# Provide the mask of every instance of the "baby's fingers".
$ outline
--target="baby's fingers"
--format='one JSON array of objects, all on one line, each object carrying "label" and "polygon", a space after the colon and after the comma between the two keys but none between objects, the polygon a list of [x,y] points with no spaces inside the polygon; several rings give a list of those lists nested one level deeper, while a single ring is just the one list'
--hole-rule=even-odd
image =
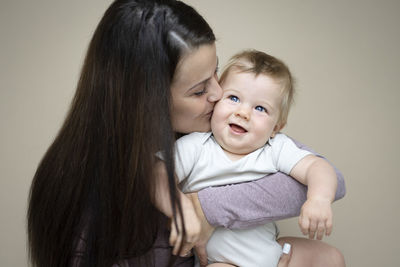
[{"label": "baby's fingers", "polygon": [[322,221],[321,220],[318,224],[317,229],[317,238],[318,240],[322,240],[325,230],[325,223]]},{"label": "baby's fingers", "polygon": [[327,220],[326,225],[326,235],[329,236],[332,232],[333,227],[332,218],[331,218]]},{"label": "baby's fingers", "polygon": [[299,224],[301,231],[304,234],[302,235],[307,235],[309,232],[309,221],[308,217],[304,216],[301,215],[299,218]]},{"label": "baby's fingers", "polygon": [[316,221],[314,220],[310,220],[309,233],[309,239],[314,239],[316,231],[317,231],[317,226],[318,226]]}]

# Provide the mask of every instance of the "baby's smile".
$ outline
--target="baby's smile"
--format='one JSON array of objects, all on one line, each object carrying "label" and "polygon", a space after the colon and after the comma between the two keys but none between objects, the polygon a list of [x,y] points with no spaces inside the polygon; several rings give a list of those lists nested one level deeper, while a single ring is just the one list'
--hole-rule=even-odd
[{"label": "baby's smile", "polygon": [[231,123],[232,124],[229,124],[230,127],[233,132],[239,134],[246,133],[247,131],[246,129],[239,125]]}]

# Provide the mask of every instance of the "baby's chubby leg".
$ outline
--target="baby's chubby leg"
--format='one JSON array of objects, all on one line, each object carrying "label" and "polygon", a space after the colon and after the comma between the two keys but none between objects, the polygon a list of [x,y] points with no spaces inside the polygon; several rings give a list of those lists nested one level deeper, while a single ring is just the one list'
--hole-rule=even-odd
[{"label": "baby's chubby leg", "polygon": [[345,267],[344,259],[342,253],[337,249],[323,242],[316,240],[312,240],[303,238],[291,237],[282,237],[277,240],[279,244],[283,245],[285,243],[291,244],[291,249],[292,251],[290,260],[288,265],[283,265],[281,266],[295,267],[299,266],[320,267],[320,266],[327,267]]},{"label": "baby's chubby leg", "polygon": [[278,263],[277,267],[288,267],[291,257],[292,253],[291,249],[291,245],[288,243],[284,243],[279,242],[282,246],[283,249],[282,254]]}]

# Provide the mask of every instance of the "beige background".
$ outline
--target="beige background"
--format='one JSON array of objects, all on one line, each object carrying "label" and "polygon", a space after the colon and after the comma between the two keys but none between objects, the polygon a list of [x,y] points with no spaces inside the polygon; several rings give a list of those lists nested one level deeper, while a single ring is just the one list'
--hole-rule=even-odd
[{"label": "beige background", "polygon": [[[400,59],[400,1],[357,0],[273,1],[192,0],[187,2],[194,5],[213,27],[218,38],[218,54],[222,66],[233,53],[245,48],[256,48],[272,54],[286,61],[297,79],[298,95],[290,116],[289,124],[285,131],[326,156],[345,174],[347,189],[346,198],[334,204],[334,234],[324,240],[342,250],[348,265],[356,267],[399,266],[399,196],[398,151],[400,147],[399,137]],[[27,266],[26,249],[25,218],[27,194],[35,168],[60,126],[72,97],[84,54],[90,37],[102,14],[111,1],[102,0],[75,0],[65,1],[43,0],[0,0],[0,120],[1,124],[0,139],[0,266]],[[283,234],[300,235],[295,218],[280,223]]]}]

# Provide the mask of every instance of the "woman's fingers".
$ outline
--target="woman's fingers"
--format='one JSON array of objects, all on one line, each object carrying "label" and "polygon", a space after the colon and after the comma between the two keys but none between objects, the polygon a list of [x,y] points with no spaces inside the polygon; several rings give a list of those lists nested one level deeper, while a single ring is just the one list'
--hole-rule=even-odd
[{"label": "woman's fingers", "polygon": [[[179,253],[180,256],[182,257],[186,257],[191,256],[191,251],[194,246],[195,246],[197,239],[197,235],[193,236],[189,234],[186,234],[185,236],[185,240],[183,240],[183,236],[182,231],[181,233],[177,235],[175,243],[170,245],[174,246],[173,251],[173,255],[177,255]],[[180,246],[182,246],[181,250],[180,247]],[[179,250],[180,248],[180,252]]]},{"label": "woman's fingers", "polygon": [[208,262],[206,249],[206,245],[215,228],[209,224],[204,214],[199,201],[197,193],[192,193],[187,196],[191,199],[197,215],[199,219],[200,223],[200,229],[201,231],[199,235],[198,240],[195,247],[196,254],[199,260],[200,266],[203,267],[208,265]]},{"label": "woman's fingers", "polygon": [[173,247],[172,252],[173,255],[188,256],[191,252],[191,250],[194,246],[198,240],[200,231],[200,224],[195,221],[192,221],[187,218],[187,222],[188,226],[186,229],[185,238],[183,238],[183,226],[180,219],[177,215],[177,228],[173,219],[171,222],[171,230],[169,240],[169,244]]},{"label": "woman's fingers", "polygon": [[[171,229],[169,241],[170,244],[173,248],[172,253],[173,255],[177,255],[182,242],[182,232],[181,228],[180,221],[181,220],[177,219],[177,223],[178,229],[176,228],[175,221],[173,220],[171,220]],[[179,230],[179,234],[178,232]]]},{"label": "woman's fingers", "polygon": [[200,225],[199,223],[191,222],[187,222],[190,223],[190,227],[187,227],[186,230],[185,240],[183,240],[182,250],[181,251],[180,255],[183,256],[187,256],[195,245],[199,238],[200,230]]},{"label": "woman's fingers", "polygon": [[182,234],[178,234],[176,240],[175,244],[173,245],[173,249],[172,253],[173,255],[177,255],[179,251],[182,241]]},{"label": "woman's fingers", "polygon": [[177,237],[177,233],[175,225],[173,221],[171,223],[171,228],[169,240],[169,244],[173,247],[176,242]]},{"label": "woman's fingers", "polygon": [[182,247],[181,251],[179,255],[182,257],[187,257],[192,255],[191,251],[194,245],[193,243],[184,243],[182,246]]}]

